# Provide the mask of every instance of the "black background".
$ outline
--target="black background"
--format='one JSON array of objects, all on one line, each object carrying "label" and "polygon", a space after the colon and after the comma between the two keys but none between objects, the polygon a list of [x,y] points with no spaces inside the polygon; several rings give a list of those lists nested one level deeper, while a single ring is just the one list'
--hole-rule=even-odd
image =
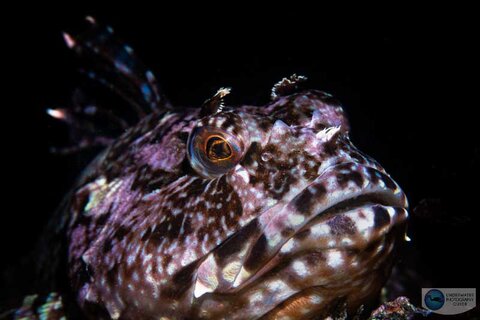
[{"label": "black background", "polygon": [[[109,10],[74,8],[33,9],[4,12],[2,50],[6,57],[2,58],[2,91],[1,110],[3,146],[2,205],[0,231],[1,270],[11,267],[32,248],[43,226],[79,172],[77,157],[51,155],[48,148],[68,143],[66,128],[46,115],[45,108],[68,105],[73,89],[85,80],[77,75],[74,54],[65,48],[61,36],[62,30],[77,30],[86,14],[92,14],[99,20],[110,24],[156,74],[166,94],[175,105],[198,105],[223,85],[233,88],[227,104],[262,104],[268,101],[271,86],[280,79],[295,72],[309,77],[308,87],[324,90],[333,94],[342,102],[350,117],[353,141],[359,148],[379,161],[408,194],[412,211],[409,235],[412,239],[401,262],[415,268],[420,277],[408,297],[419,304],[421,286],[444,287],[476,287],[478,266],[474,259],[478,254],[478,200],[479,136],[477,131],[478,87],[477,49],[478,35],[474,35],[474,23],[464,14],[446,10],[442,16],[428,10],[416,15],[393,15],[394,10],[375,15],[379,20],[357,14],[355,20],[342,13],[333,18],[329,11],[306,7],[286,15],[270,12],[258,13],[254,7],[247,10],[228,9],[210,14],[187,14],[187,8],[171,11],[165,8],[124,9],[121,13]],[[12,290],[1,284],[0,291],[2,301]]]}]

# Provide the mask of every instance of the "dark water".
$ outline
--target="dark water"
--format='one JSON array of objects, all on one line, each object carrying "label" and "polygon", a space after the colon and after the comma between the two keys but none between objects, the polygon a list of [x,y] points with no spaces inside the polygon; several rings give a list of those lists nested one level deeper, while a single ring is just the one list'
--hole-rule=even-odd
[{"label": "dark water", "polygon": [[[4,94],[2,103],[3,157],[3,207],[0,228],[0,268],[3,274],[26,254],[36,240],[43,225],[69,187],[83,160],[73,156],[56,156],[47,152],[50,146],[68,143],[66,128],[47,117],[45,108],[66,105],[72,91],[82,80],[75,71],[76,64],[72,54],[63,46],[60,31],[75,28],[87,13],[112,25],[154,71],[171,101],[177,105],[199,105],[221,86],[231,86],[233,90],[227,102],[233,104],[261,104],[267,102],[271,86],[278,80],[295,72],[310,77],[309,87],[324,90],[335,95],[345,106],[352,124],[352,139],[360,149],[377,159],[405,190],[413,210],[409,234],[411,239],[400,262],[403,268],[415,270],[415,281],[405,283],[410,298],[419,305],[421,287],[475,287],[479,268],[473,257],[478,254],[478,204],[480,153],[477,128],[478,86],[469,76],[477,76],[473,60],[479,53],[468,31],[468,19],[454,30],[442,20],[409,29],[391,27],[395,22],[386,17],[374,29],[358,27],[355,23],[345,31],[332,24],[322,24],[304,19],[291,27],[282,19],[269,21],[262,27],[263,17],[234,19],[227,13],[222,17],[197,16],[194,20],[179,12],[175,21],[163,19],[170,14],[163,11],[114,14],[109,11],[70,9],[61,14],[47,11],[40,13],[19,11],[5,30],[8,36],[2,40],[7,57],[3,64]],[[0,284],[0,301],[7,299],[16,289],[10,282]]]}]

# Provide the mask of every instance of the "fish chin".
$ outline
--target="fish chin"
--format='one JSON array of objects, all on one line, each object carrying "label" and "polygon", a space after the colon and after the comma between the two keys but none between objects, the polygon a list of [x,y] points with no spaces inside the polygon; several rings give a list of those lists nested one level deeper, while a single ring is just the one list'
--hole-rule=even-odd
[{"label": "fish chin", "polygon": [[[272,259],[250,282],[253,288],[255,283],[264,283],[261,288],[251,289],[251,296],[263,292],[269,292],[270,310],[266,313],[268,318],[289,317],[299,319],[320,315],[337,301],[345,302],[350,312],[354,313],[359,306],[377,297],[391,270],[395,245],[404,235],[408,212],[404,207],[390,206],[370,201],[371,194],[360,199],[354,198],[320,213],[286,242]],[[282,290],[271,290],[279,286]]]}]

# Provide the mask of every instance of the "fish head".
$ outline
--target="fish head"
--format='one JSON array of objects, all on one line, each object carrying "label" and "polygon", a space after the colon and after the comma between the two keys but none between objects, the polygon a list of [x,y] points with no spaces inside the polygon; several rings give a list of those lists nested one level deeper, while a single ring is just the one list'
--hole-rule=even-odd
[{"label": "fish head", "polygon": [[402,190],[376,161],[359,151],[350,141],[348,121],[340,104],[327,93],[310,90],[277,97],[265,106],[224,107],[222,99],[226,92],[221,90],[201,108],[151,116],[126,133],[93,163],[74,194],[69,241],[70,275],[80,306],[96,305],[114,318],[163,316],[167,317],[218,318],[256,318],[264,315],[306,317],[325,310],[336,301],[343,299],[353,308],[376,296],[389,274],[396,244],[403,239],[407,210],[407,200]]}]

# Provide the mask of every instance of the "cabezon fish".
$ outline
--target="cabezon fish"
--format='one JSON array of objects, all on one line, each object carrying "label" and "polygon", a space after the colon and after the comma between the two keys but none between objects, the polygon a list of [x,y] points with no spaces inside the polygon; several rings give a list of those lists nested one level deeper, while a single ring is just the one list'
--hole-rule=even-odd
[{"label": "cabezon fish", "polygon": [[[306,319],[328,314],[332,305],[344,300],[348,310],[353,311],[376,297],[389,275],[396,246],[404,237],[407,214],[407,200],[402,190],[377,162],[358,150],[349,139],[349,125],[341,105],[327,93],[314,90],[297,90],[297,85],[305,78],[296,76],[284,79],[272,88],[272,101],[262,106],[228,106],[223,101],[230,89],[221,89],[202,105],[190,108],[171,107],[160,94],[153,75],[134,58],[132,49],[116,41],[110,29],[101,29],[91,17],[92,32],[76,37],[65,35],[68,45],[82,56],[99,58],[107,71],[115,70],[116,76],[129,85],[131,100],[152,110],[108,145],[81,175],[65,204],[58,227],[65,240],[65,266],[68,282],[64,287],[84,317],[95,319]],[[50,114],[58,118],[71,118],[67,111],[49,110]],[[91,72],[88,76],[105,83],[98,74]]]}]

